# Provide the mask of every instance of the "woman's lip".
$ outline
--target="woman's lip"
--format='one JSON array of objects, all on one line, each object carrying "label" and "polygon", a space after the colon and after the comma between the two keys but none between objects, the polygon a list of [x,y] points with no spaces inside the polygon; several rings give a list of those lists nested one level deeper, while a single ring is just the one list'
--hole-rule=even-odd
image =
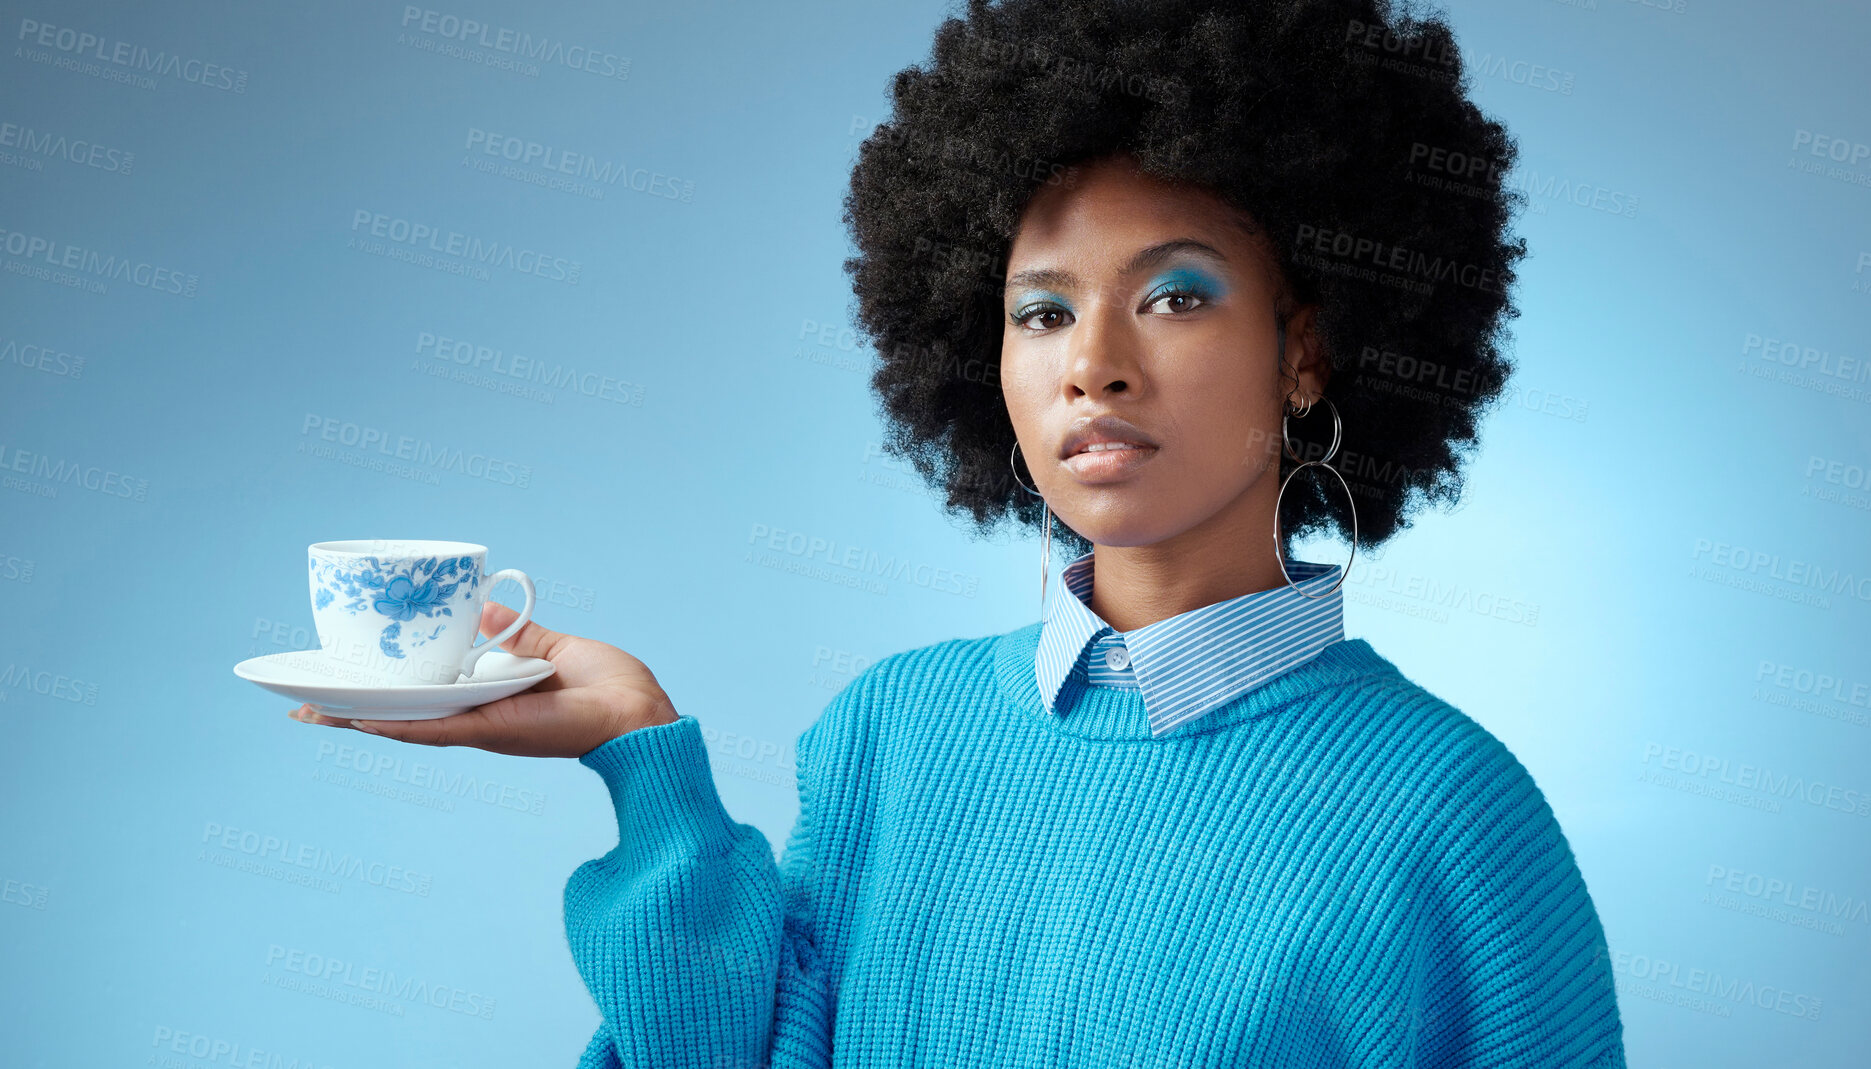
[{"label": "woman's lip", "polygon": [[1107,449],[1077,453],[1065,459],[1064,464],[1084,482],[1108,482],[1122,479],[1147,462],[1159,451],[1156,446],[1124,449]]}]

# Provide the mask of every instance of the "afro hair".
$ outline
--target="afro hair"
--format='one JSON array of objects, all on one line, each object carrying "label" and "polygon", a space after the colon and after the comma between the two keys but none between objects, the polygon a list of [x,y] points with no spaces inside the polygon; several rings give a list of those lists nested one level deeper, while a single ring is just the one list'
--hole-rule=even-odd
[{"label": "afro hair", "polygon": [[[1344,421],[1341,447],[1331,460],[1356,497],[1358,546],[1383,544],[1427,501],[1456,502],[1461,492],[1460,462],[1475,444],[1478,418],[1501,393],[1512,367],[1500,344],[1512,307],[1513,265],[1527,250],[1507,229],[1524,197],[1504,181],[1517,152],[1510,135],[1468,100],[1462,59],[1446,21],[1370,0],[968,0],[965,16],[947,18],[936,32],[930,61],[894,75],[891,114],[860,144],[842,216],[857,253],[843,263],[853,282],[855,326],[880,358],[871,380],[886,422],[885,448],[946,494],[946,508],[986,531],[1006,517],[1037,528],[1042,504],[1017,481],[1009,461],[1015,438],[998,379],[1006,263],[1025,203],[1042,186],[1070,185],[1084,162],[1125,153],[1148,175],[1214,190],[1262,239],[1281,271],[1281,323],[1300,304],[1317,304],[1315,329],[1332,367],[1325,392]],[[1348,539],[1343,490],[1331,477],[1294,479],[1280,507],[1285,544],[1309,532],[1332,530]],[[1333,428],[1325,405],[1291,424],[1308,460],[1322,457]],[[1068,528],[1060,536],[1082,553],[1090,543]],[[1296,466],[1282,453],[1280,478]]]}]

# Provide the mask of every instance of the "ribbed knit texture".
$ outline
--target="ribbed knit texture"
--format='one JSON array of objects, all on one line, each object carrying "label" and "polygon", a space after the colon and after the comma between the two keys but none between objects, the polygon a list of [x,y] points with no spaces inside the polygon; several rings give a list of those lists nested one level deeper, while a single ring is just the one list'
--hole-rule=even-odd
[{"label": "ribbed knit texture", "polygon": [[1360,638],[1335,643],[1301,666],[1173,733],[1153,739],[1139,691],[1076,686],[1062,719],[1042,709],[1033,670],[1039,623],[1002,635],[953,640],[885,657],[844,688],[797,743],[801,811],[777,866],[767,838],[723,809],[696,719],[627,732],[581,757],[608,785],[620,827],[618,847],[574,871],[563,895],[569,949],[603,1017],[580,1067],[1201,1067],[1624,1067],[1621,1029],[1601,926],[1566,840],[1532,777],[1496,738],[1404,676]]}]

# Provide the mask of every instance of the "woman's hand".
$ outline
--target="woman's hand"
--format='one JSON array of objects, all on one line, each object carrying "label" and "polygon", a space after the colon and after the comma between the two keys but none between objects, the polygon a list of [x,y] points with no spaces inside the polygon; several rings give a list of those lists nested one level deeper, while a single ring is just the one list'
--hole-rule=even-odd
[{"label": "woman's hand", "polygon": [[[361,730],[389,739],[434,746],[464,745],[509,755],[579,757],[613,738],[637,728],[675,722],[679,715],[647,666],[631,654],[595,640],[557,633],[530,622],[500,647],[516,655],[550,660],[556,673],[526,691],[446,717],[429,720],[352,720],[325,716],[302,704],[289,715],[304,722]],[[499,634],[517,615],[516,611],[490,599],[484,605],[480,626],[483,635]]]}]

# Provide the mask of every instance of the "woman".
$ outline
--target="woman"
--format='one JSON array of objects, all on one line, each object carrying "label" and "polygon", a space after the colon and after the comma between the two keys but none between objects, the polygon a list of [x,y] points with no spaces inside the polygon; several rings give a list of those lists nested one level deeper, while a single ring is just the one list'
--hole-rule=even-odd
[{"label": "woman", "polygon": [[[860,321],[883,360],[875,377],[893,445],[983,527],[1008,515],[1041,527],[1043,579],[1055,530],[1076,553],[1040,623],[885,656],[846,687],[798,742],[801,812],[778,865],[759,830],[731,821],[715,790],[697,720],[679,714],[646,665],[618,648],[528,625],[507,648],[556,662],[558,673],[534,691],[441,721],[345,724],[410,742],[579,759],[608,784],[620,826],[619,846],[575,871],[564,892],[570,949],[603,1017],[583,1066],[1624,1066],[1621,1030],[1600,924],[1567,842],[1533,779],[1498,740],[1342,630],[1342,567],[1288,559],[1296,534],[1335,529],[1355,548],[1383,543],[1425,499],[1456,497],[1458,454],[1510,369],[1495,346],[1520,245],[1506,240],[1512,141],[1461,95],[1459,54],[1441,21],[1398,18],[1374,0],[1284,3],[979,0],[939,29],[931,66],[897,75],[894,116],[864,143],[847,202]],[[492,634],[514,615],[489,603],[481,627]]]}]

